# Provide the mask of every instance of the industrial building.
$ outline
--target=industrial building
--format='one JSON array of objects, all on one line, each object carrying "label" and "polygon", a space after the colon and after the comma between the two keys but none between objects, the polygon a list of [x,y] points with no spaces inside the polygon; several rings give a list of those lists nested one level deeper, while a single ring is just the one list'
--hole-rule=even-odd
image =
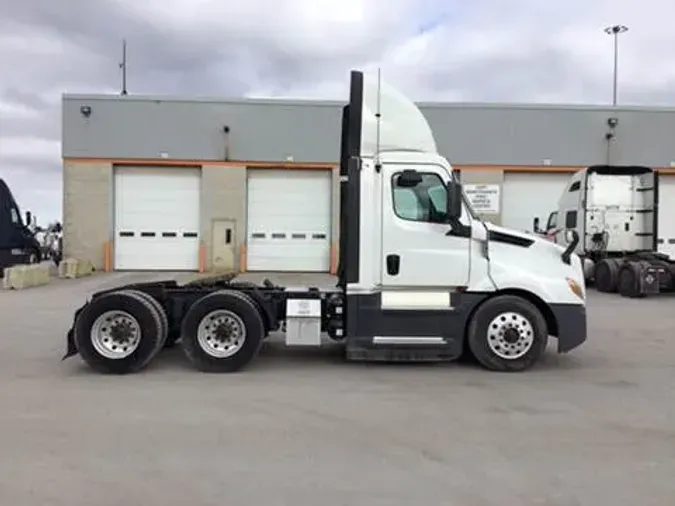
[{"label": "industrial building", "polygon": [[[298,271],[335,272],[337,265],[339,187],[337,170],[342,102],[271,100],[217,100],[137,96],[65,95],[63,99],[63,201],[64,255],[90,261],[101,270],[181,270]],[[420,103],[434,131],[439,150],[456,168],[477,211],[488,220],[516,229],[531,230],[534,216],[545,219],[556,203],[571,172],[592,164],[639,164],[658,168],[661,174],[660,241],[664,252],[675,253],[675,156],[675,109],[624,107]]]}]

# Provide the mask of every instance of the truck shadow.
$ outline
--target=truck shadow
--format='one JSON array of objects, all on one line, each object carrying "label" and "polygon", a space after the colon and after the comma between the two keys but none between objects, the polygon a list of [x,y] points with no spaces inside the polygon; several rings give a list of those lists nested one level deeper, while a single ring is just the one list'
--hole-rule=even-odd
[{"label": "truck shadow", "polygon": [[[350,370],[379,368],[383,370],[400,369],[415,370],[436,369],[440,367],[462,370],[481,370],[480,365],[469,357],[450,362],[347,362],[344,357],[344,348],[342,344],[329,342],[324,344],[321,348],[287,348],[282,341],[272,339],[263,346],[258,357],[246,367],[246,370],[262,370],[271,371],[327,369],[337,368]],[[550,347],[536,366],[526,373],[544,372],[548,370],[566,371],[585,368],[583,358],[565,354],[557,354],[554,348]],[[183,353],[179,342],[174,347],[163,350],[148,368],[154,371],[173,369],[195,371]]]}]

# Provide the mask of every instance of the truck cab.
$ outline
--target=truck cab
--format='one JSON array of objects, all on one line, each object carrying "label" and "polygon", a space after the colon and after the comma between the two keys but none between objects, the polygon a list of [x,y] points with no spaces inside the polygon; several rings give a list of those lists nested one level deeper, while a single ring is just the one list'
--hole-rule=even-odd
[{"label": "truck cab", "polygon": [[466,331],[473,325],[488,333],[491,324],[505,333],[493,320],[526,312],[523,307],[534,308],[548,324],[548,332],[559,337],[559,350],[570,350],[585,339],[585,286],[579,258],[563,248],[534,236],[483,222],[472,209],[448,160],[439,154],[433,133],[425,117],[413,102],[374,76],[352,73],[351,98],[343,113],[342,193],[343,199],[340,284],[347,293],[347,334],[353,336],[352,349],[361,341],[361,353],[376,355],[373,340],[381,344],[436,342],[440,346],[454,345],[450,354],[464,347]]},{"label": "truck cab", "polygon": [[40,248],[39,244],[30,228],[32,221],[31,213],[27,211],[25,223],[22,218],[20,210],[7,184],[0,178],[0,277],[4,274],[4,269],[13,265],[27,263],[34,263],[40,261]]},{"label": "truck cab", "polygon": [[572,252],[579,237],[573,233],[567,249],[537,237],[484,222],[474,213],[451,164],[439,153],[431,128],[417,105],[376,76],[352,70],[349,101],[343,108],[340,159],[340,235],[338,281],[334,289],[280,287],[268,281],[257,287],[234,278],[198,281],[182,286],[170,281],[123,286],[97,293],[77,311],[69,334],[66,357],[79,353],[91,367],[103,372],[128,373],[145,367],[169,339],[180,339],[187,358],[199,371],[230,372],[242,368],[255,357],[268,333],[283,329],[287,346],[322,346],[321,333],[343,344],[347,360],[376,361],[451,361],[463,355],[473,356],[484,368],[497,371],[524,371],[534,365],[545,351],[550,336],[557,338],[558,352],[569,352],[586,340],[585,284],[579,257]]}]

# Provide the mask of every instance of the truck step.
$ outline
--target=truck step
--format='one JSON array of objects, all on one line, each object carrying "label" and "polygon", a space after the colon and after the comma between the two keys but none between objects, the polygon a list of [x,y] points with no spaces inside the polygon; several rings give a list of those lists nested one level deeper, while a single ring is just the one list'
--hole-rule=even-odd
[{"label": "truck step", "polygon": [[462,350],[461,342],[449,338],[440,343],[429,344],[423,343],[413,345],[408,343],[398,344],[376,344],[362,340],[350,340],[346,347],[346,360],[353,361],[394,362],[439,362],[456,360],[461,356]]}]

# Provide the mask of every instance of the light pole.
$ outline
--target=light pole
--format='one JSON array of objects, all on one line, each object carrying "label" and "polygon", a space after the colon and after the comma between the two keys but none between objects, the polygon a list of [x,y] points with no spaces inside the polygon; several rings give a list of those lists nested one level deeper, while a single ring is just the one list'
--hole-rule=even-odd
[{"label": "light pole", "polygon": [[617,106],[617,95],[618,73],[618,35],[627,31],[629,27],[622,25],[612,25],[614,26],[609,26],[604,29],[605,33],[614,36],[614,61],[613,84],[613,106]]}]

